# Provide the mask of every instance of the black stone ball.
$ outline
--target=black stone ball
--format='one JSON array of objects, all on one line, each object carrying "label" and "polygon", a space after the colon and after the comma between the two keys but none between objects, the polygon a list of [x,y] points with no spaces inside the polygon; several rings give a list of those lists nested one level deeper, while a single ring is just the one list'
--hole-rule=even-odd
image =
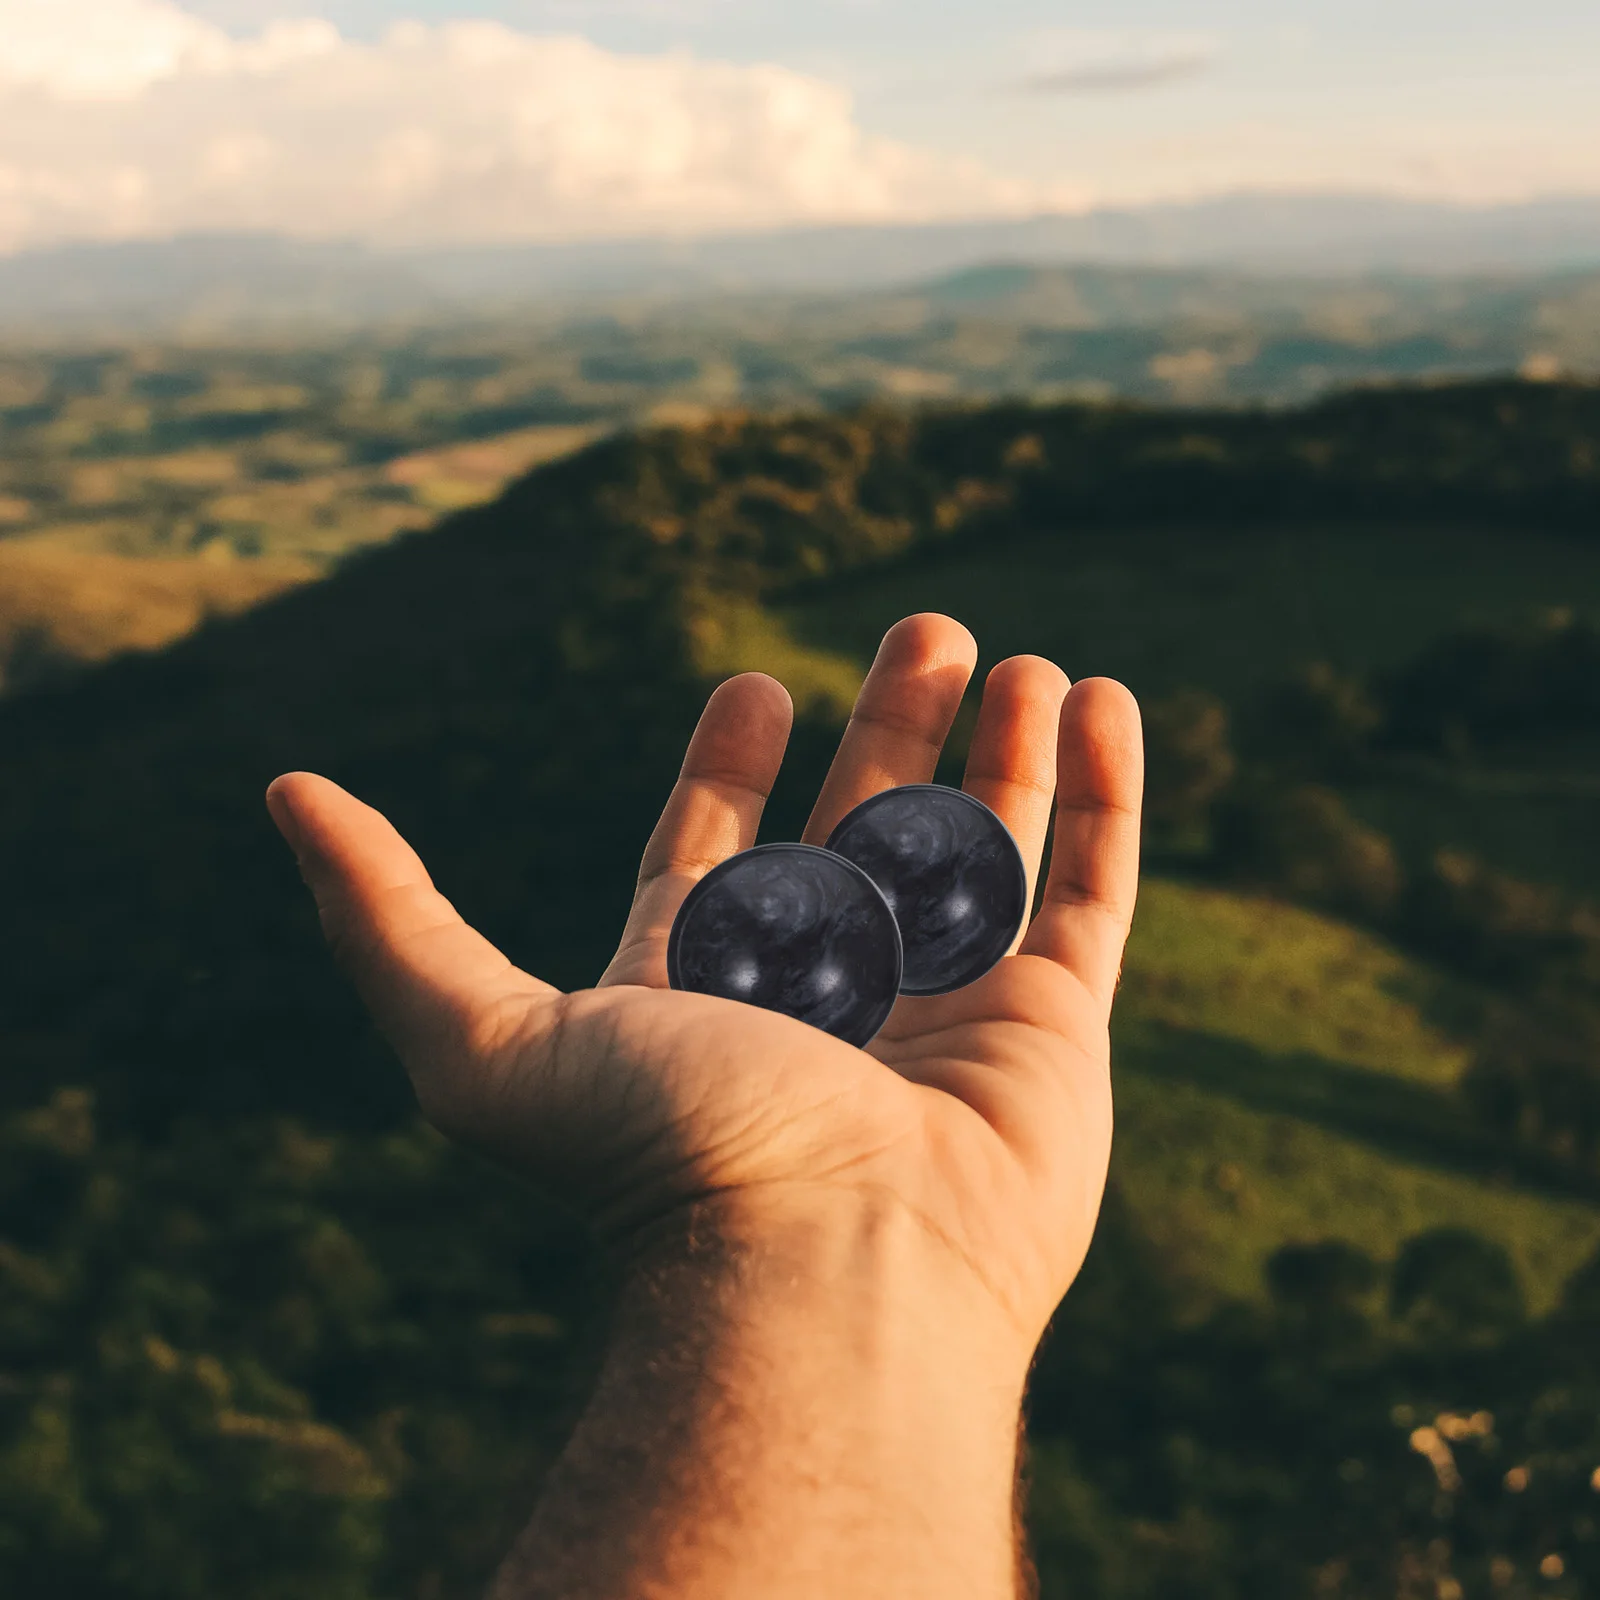
[{"label": "black stone ball", "polygon": [[1006,955],[1027,914],[1027,875],[1022,855],[1008,828],[990,808],[966,792],[939,784],[894,787],[864,801],[839,822],[826,847],[856,864],[874,880],[895,913],[904,947],[902,993],[916,997],[949,993],[981,978]]},{"label": "black stone ball", "polygon": [[797,1018],[854,1045],[864,1046],[880,1031],[895,1003],[901,983],[902,949],[896,918],[873,881],[859,868],[837,855],[811,845],[779,843],[755,847],[717,865],[690,890],[671,928],[667,954],[669,981],[674,989],[738,1000]]}]

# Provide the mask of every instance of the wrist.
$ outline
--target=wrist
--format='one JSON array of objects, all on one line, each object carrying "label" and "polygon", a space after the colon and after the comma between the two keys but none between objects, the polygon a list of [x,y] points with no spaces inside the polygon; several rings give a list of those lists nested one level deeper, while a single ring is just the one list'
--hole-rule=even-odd
[{"label": "wrist", "polygon": [[[807,1190],[732,1196],[702,1203],[654,1238],[635,1262],[621,1361],[657,1360],[676,1344],[694,1366],[679,1375],[696,1393],[700,1510],[734,1497],[741,1532],[710,1564],[726,1560],[728,1593],[874,1595],[1009,1597],[1016,1591],[1015,1481],[1021,1405],[1031,1351],[974,1273],[898,1199],[877,1192]],[[710,1553],[703,1548],[679,1553],[698,1572]]]},{"label": "wrist", "polygon": [[794,1184],[720,1194],[683,1206],[613,1246],[627,1299],[645,1298],[663,1318],[689,1314],[728,1347],[758,1343],[767,1332],[783,1338],[792,1325],[824,1326],[840,1357],[869,1366],[884,1363],[895,1339],[910,1334],[930,1358],[961,1365],[981,1355],[992,1372],[1004,1372],[1019,1398],[1038,1337],[995,1292],[977,1265],[903,1197],[879,1188]]},{"label": "wrist", "polygon": [[[797,1584],[797,1593],[823,1593],[842,1570],[855,1570],[863,1594],[1011,1595],[1015,1585],[1014,1499],[1020,1413],[1032,1349],[973,1270],[899,1198],[874,1191],[808,1190],[730,1196],[699,1206],[638,1262],[651,1321],[632,1331],[636,1352],[648,1350],[654,1336],[682,1337],[686,1320],[700,1323],[703,1397],[721,1416],[717,1476],[771,1502],[776,1532],[802,1504],[810,1506],[818,1564],[812,1585]],[[864,1518],[872,1520],[871,1549],[821,1553]],[[876,1586],[864,1582],[869,1559],[882,1565]]]},{"label": "wrist", "polygon": [[[808,1191],[718,1197],[678,1211],[636,1238],[629,1252],[613,1342],[598,1392],[543,1510],[571,1528],[574,1491],[585,1477],[631,1488],[628,1538],[619,1540],[615,1516],[607,1526],[619,1574],[613,1587],[567,1588],[573,1595],[762,1596],[766,1599],[914,1595],[920,1599],[1011,1600],[1019,1586],[1014,1499],[1021,1404],[1032,1348],[977,1276],[899,1200],[878,1193]],[[545,1591],[503,1586],[506,1596]]]}]

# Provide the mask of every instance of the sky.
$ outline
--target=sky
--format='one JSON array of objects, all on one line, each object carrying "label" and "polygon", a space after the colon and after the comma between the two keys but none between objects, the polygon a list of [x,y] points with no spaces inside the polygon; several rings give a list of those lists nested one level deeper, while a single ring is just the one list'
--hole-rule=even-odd
[{"label": "sky", "polygon": [[0,251],[85,239],[247,229],[401,244],[703,232],[804,223],[1014,216],[1252,191],[1385,193],[1477,204],[1600,192],[1600,5],[1594,0],[1188,0],[424,0],[0,0]]}]

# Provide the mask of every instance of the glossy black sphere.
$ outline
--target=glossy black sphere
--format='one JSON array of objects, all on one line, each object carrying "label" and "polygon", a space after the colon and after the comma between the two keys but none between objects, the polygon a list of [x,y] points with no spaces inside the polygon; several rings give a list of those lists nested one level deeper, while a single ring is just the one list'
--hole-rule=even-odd
[{"label": "glossy black sphere", "polygon": [[902,946],[894,914],[871,879],[855,865],[826,850],[799,844],[770,844],[746,851],[719,864],[690,891],[671,928],[667,956],[671,987],[745,1002],[792,1016],[859,1047],[871,1041],[886,1021],[901,988]]},{"label": "glossy black sphere", "polygon": [[842,820],[827,842],[827,848],[860,866],[877,885],[895,913],[903,943],[902,993],[923,997],[951,992],[979,979],[1006,955],[1028,911],[1026,867],[1010,831],[991,809],[962,790],[932,784],[899,786],[882,792],[859,805]]}]

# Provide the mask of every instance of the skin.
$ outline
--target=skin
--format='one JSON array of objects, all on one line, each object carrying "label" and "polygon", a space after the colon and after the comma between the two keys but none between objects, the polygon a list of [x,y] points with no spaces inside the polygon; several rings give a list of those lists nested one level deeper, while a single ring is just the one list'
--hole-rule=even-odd
[{"label": "skin", "polygon": [[[621,1600],[640,1596],[1002,1599],[1030,1586],[1015,1515],[1021,1405],[1033,1351],[1086,1254],[1103,1194],[1112,1133],[1108,1022],[1136,893],[1143,742],[1133,696],[1108,679],[1070,683],[1051,661],[1018,655],[989,673],[963,785],[1008,823],[1036,884],[1053,814],[1052,861],[1041,909],[1007,958],[980,981],[945,997],[904,999],[865,1051],[774,1012],[668,989],[665,953],[671,922],[688,889],[718,862],[752,845],[793,724],[788,692],[761,673],[732,678],[712,694],[641,867],[637,895],[616,956],[595,988],[566,995],[519,969],[463,922],[386,819],[323,778],[292,773],[273,784],[267,801],[314,894],[330,945],[408,1070],[424,1113],[443,1131],[579,1206],[627,1265],[615,1331],[597,1392],[493,1590],[494,1600]],[[929,781],[977,660],[976,641],[951,617],[922,613],[886,634],[803,837],[819,845],[853,805],[888,786]]]}]

